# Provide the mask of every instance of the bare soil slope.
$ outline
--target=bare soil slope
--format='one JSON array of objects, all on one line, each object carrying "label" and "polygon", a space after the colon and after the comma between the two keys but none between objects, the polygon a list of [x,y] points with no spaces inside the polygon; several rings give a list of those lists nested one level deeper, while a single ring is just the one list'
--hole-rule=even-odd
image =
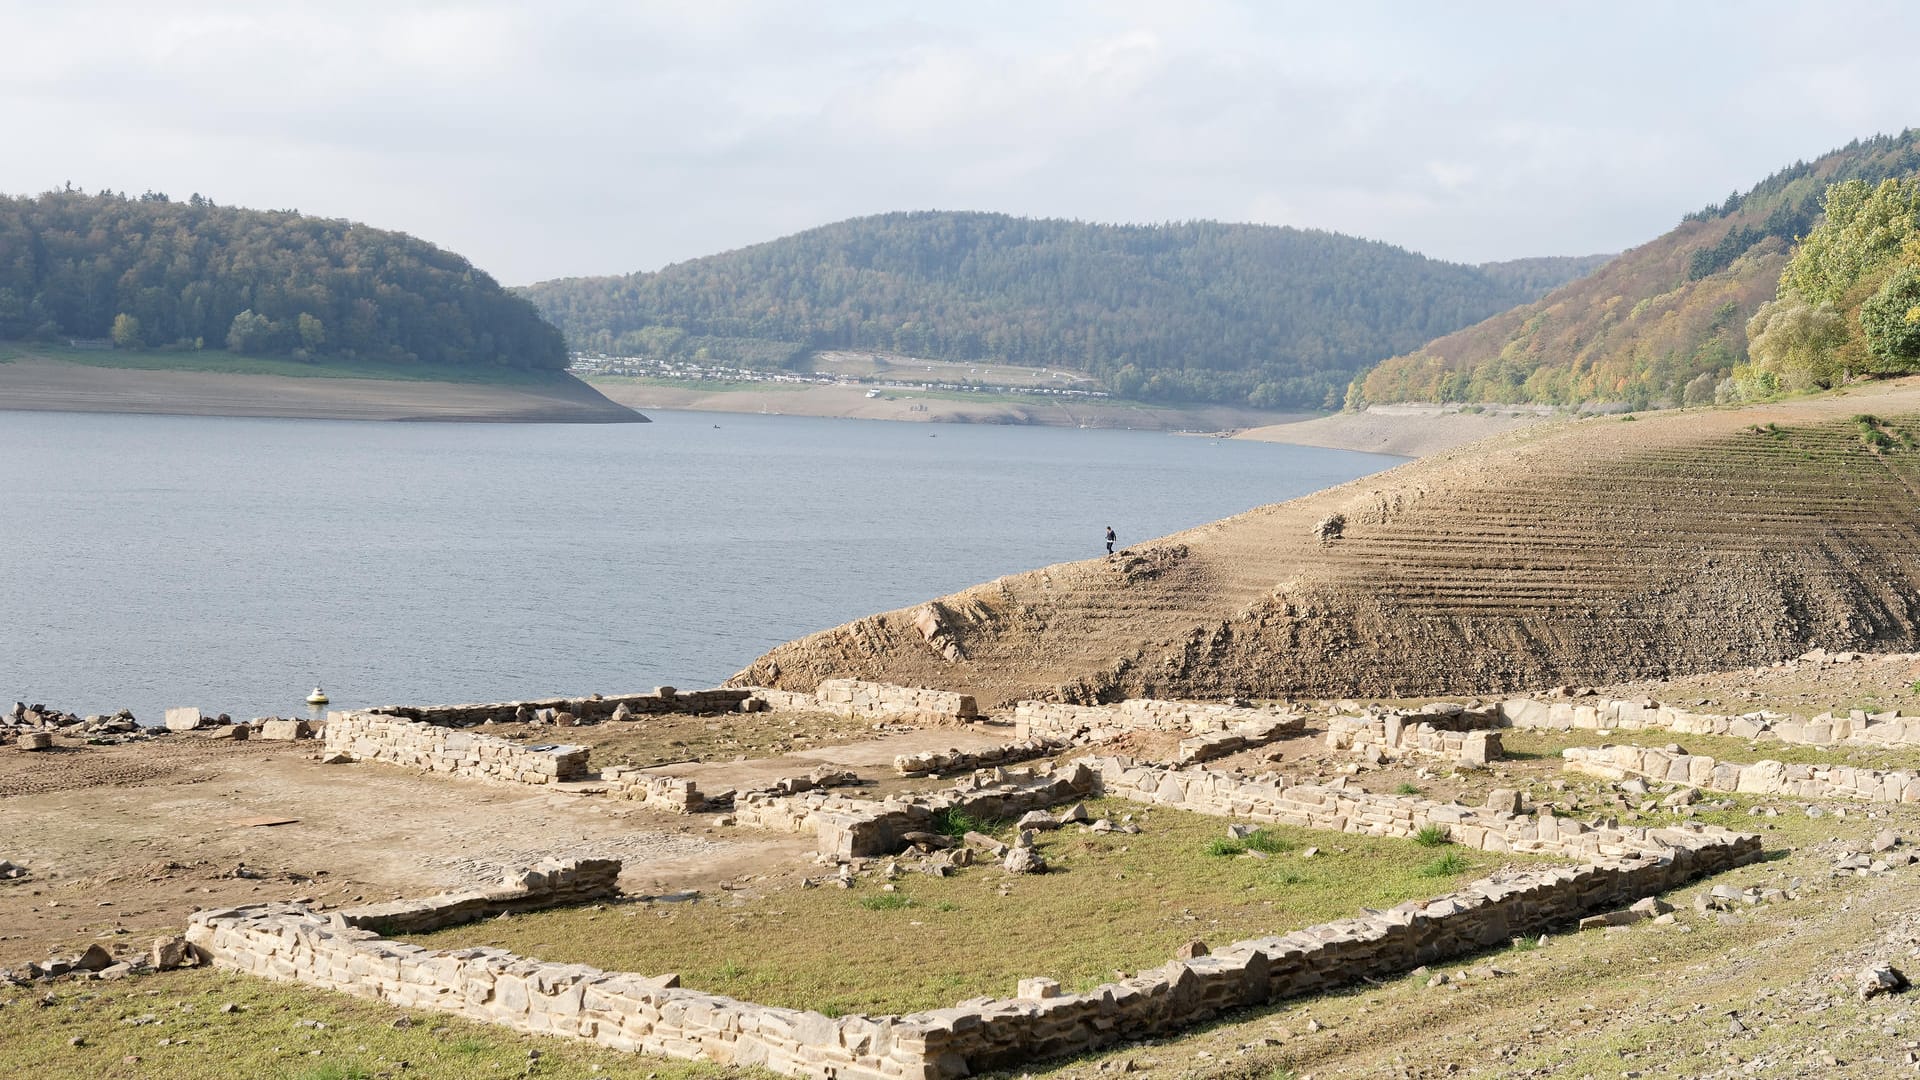
[{"label": "bare soil slope", "polygon": [[[781,646],[738,675],[739,681],[803,689],[828,676],[856,676],[972,692],[987,706],[1029,696],[1082,700],[1138,696],[1391,696],[1487,692],[1564,683],[1597,684],[1772,662],[1817,646],[1881,650],[1920,648],[1920,380],[1765,407],[1590,419],[1511,433],[1285,504],[1265,507],[1106,557],[1013,575],[916,608],[871,617]],[[1323,542],[1316,525],[1337,515],[1345,519],[1339,538]],[[1880,417],[1872,435],[1857,414]]]},{"label": "bare soil slope", "polygon": [[0,409],[214,416],[286,417],[316,419],[606,423],[645,422],[646,417],[610,400],[572,376],[556,373],[550,381],[517,385],[313,377],[108,367],[39,359],[24,359],[0,364]]}]

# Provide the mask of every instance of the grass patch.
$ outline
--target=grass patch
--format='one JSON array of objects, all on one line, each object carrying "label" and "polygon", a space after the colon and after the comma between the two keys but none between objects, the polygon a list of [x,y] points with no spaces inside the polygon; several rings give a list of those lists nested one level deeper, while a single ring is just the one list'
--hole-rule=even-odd
[{"label": "grass patch", "polygon": [[[583,907],[519,915],[408,938],[435,949],[489,944],[531,957],[648,974],[676,971],[690,987],[791,1007],[883,1014],[944,1007],[974,995],[1011,995],[1019,979],[1044,975],[1072,987],[1112,980],[1115,969],[1134,971],[1165,963],[1179,945],[1196,937],[1217,945],[1353,916],[1361,907],[1383,908],[1439,892],[1420,869],[1434,853],[1407,840],[1271,826],[1237,843],[1269,858],[1222,858],[1209,854],[1222,829],[1221,819],[1110,799],[1088,804],[1096,818],[1132,813],[1142,833],[1091,833],[1077,828],[1042,834],[1039,844],[1053,871],[1030,877],[1008,875],[996,865],[978,864],[946,878],[912,878],[912,910],[898,911],[869,877],[854,890],[788,888],[751,898],[735,895],[690,904]],[[1463,873],[1531,860],[1500,853],[1464,852],[1454,855]],[[724,967],[750,949],[750,972]],[[1309,845],[1320,849],[1310,860],[1286,853]]]},{"label": "grass patch", "polygon": [[883,892],[861,897],[858,903],[862,908],[873,911],[901,910],[914,906],[913,901],[905,894],[897,892],[887,893]]},{"label": "grass patch", "polygon": [[1402,782],[1395,787],[1394,792],[1399,795],[1416,796],[1423,794],[1423,789],[1417,785],[1410,782]]},{"label": "grass patch", "polygon": [[1294,851],[1298,846],[1297,842],[1270,828],[1262,828],[1242,837],[1216,837],[1207,844],[1204,850],[1210,856],[1236,856],[1251,851],[1267,854],[1279,854]]},{"label": "grass patch", "polygon": [[1435,847],[1444,846],[1451,843],[1449,832],[1446,827],[1438,824],[1429,824],[1419,829],[1414,838],[1415,842],[1421,846],[1428,847]]},{"label": "grass patch", "polygon": [[1445,854],[1421,866],[1418,872],[1422,877],[1448,877],[1460,874],[1473,867],[1473,861],[1457,850]]},{"label": "grass patch", "polygon": [[[0,986],[0,1077],[138,1077],[144,1080],[200,1080],[208,1076],[335,1080],[398,1076],[420,1080],[480,1080],[528,1074],[559,1080],[657,1075],[657,1080],[719,1080],[742,1075],[736,1071],[653,1057],[643,1059],[576,1040],[525,1035],[432,1012],[406,1010],[337,993],[225,972],[200,970],[94,982],[61,981],[29,987]],[[539,1049],[537,1068],[529,1070],[529,1049]]]},{"label": "grass patch", "polygon": [[933,819],[934,831],[945,836],[961,837],[970,832],[992,835],[1006,829],[1008,825],[1004,820],[977,816],[960,807],[949,807],[935,812]]}]

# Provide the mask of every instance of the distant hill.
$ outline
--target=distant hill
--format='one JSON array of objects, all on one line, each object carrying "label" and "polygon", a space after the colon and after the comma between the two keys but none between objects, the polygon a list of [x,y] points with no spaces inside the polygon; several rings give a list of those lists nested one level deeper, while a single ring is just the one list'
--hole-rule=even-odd
[{"label": "distant hill", "polygon": [[1389,245],[1320,231],[1209,222],[1121,227],[980,213],[912,212],[855,219],[644,274],[549,281],[523,290],[578,348],[659,357],[698,357],[766,368],[797,364],[818,349],[864,349],[951,360],[987,360],[1089,372],[1121,396],[1138,399],[1231,402],[1267,407],[1335,405],[1354,374],[1367,365],[1523,301],[1581,271],[1582,260],[1524,260],[1489,270],[1438,261]]},{"label": "distant hill", "polygon": [[1764,302],[1771,300],[1796,238],[1808,235],[1820,218],[1820,200],[1831,184],[1855,178],[1870,183],[1920,172],[1920,130],[1855,142],[1809,163],[1798,162],[1724,202],[1687,215],[1677,228],[1535,301],[1445,336],[1377,365],[1356,382],[1348,401],[1523,402],[1553,404],[1618,401],[1636,407],[1708,402],[1748,357],[1747,323]]},{"label": "distant hill", "polygon": [[525,299],[506,291],[465,259],[413,237],[340,220],[222,207],[196,195],[184,203],[151,193],[139,197],[65,190],[28,198],[0,197],[0,340],[98,339],[129,349],[231,350],[255,356],[280,356],[320,364],[342,361],[539,370],[563,370],[567,360],[563,339]]}]

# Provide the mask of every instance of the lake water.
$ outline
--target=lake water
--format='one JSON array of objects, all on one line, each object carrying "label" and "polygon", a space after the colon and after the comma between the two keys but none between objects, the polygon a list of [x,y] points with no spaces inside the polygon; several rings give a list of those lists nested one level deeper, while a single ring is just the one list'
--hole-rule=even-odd
[{"label": "lake water", "polygon": [[307,689],[322,683],[338,706],[490,700],[717,684],[778,643],[865,615],[912,604],[1008,573],[1101,553],[1103,527],[1113,524],[1124,546],[1397,465],[1396,457],[1152,433],[656,412],[653,425],[456,425],[0,412],[0,696],[83,713],[129,708],[150,724],[171,704],[236,715],[302,715]]}]

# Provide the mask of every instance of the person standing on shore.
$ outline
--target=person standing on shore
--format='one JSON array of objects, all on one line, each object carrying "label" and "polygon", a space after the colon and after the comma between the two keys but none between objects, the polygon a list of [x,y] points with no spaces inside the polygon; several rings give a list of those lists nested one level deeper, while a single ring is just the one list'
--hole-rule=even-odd
[{"label": "person standing on shore", "polygon": [[1110,525],[1106,527],[1105,534],[1106,553],[1110,555],[1114,553],[1114,547],[1117,537],[1113,527]]}]

